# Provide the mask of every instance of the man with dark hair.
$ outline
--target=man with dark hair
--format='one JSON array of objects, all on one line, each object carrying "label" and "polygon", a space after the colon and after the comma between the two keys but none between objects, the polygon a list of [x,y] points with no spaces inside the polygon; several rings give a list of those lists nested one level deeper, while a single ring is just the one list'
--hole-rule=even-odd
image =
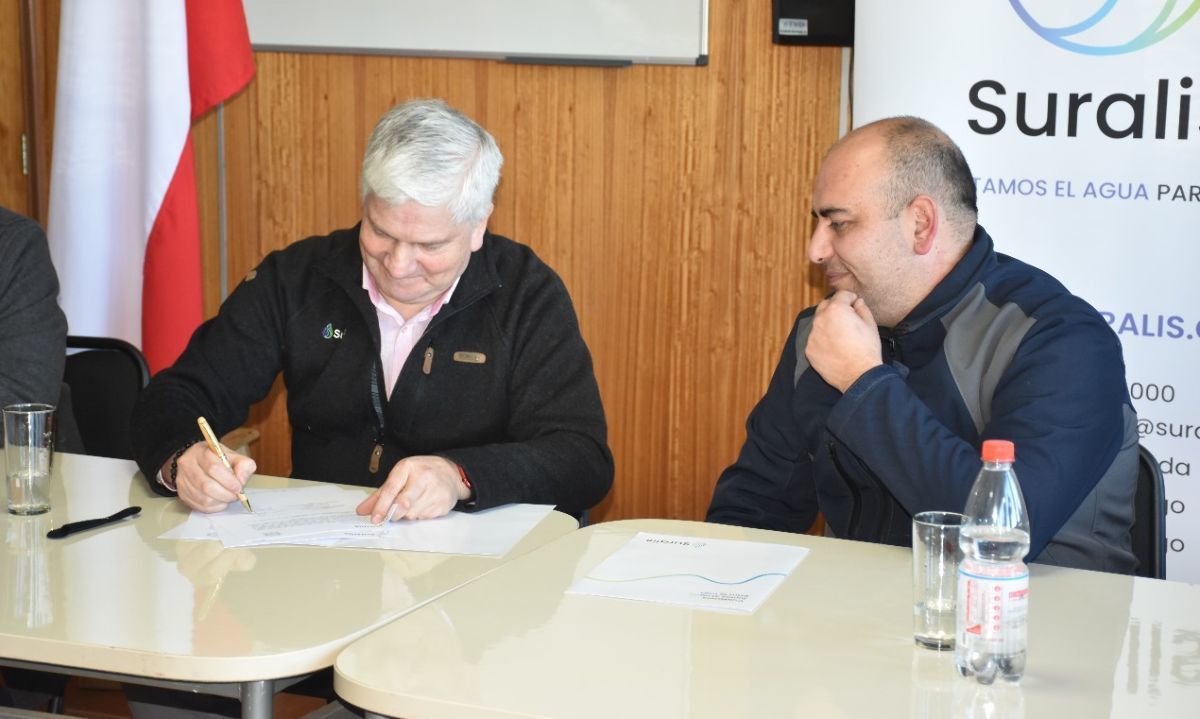
[{"label": "man with dark hair", "polygon": [[820,510],[834,536],[899,545],[911,544],[911,515],[926,510],[961,511],[980,465],[979,449],[984,439],[1001,438],[1016,442],[1016,469],[1028,507],[1032,532],[1030,561],[1131,574],[1136,564],[1130,545],[1137,452],[1136,418],[1128,399],[1120,343],[1098,312],[1046,273],[994,251],[991,237],[977,224],[974,179],[960,150],[940,129],[916,117],[881,119],[849,134],[828,152],[816,178],[813,196],[815,227],[808,250],[811,261],[822,268],[833,292],[817,306],[800,312],[766,394],[747,420],[747,439],[737,460],[719,477],[708,513],[709,521],[797,532],[807,531]]}]

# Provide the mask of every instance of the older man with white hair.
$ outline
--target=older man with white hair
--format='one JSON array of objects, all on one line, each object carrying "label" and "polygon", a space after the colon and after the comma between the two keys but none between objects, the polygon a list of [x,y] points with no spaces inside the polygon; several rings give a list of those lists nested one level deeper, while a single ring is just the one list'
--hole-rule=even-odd
[{"label": "older man with white hair", "polygon": [[135,457],[155,488],[202,512],[215,512],[234,502],[256,467],[252,458],[231,454],[232,472],[203,443],[195,418],[204,415],[219,433],[243,423],[250,406],[265,397],[281,371],[288,390],[288,414],[292,429],[292,474],[300,478],[377,487],[358,509],[373,520],[434,518],[454,509],[481,509],[511,502],[549,503],[577,515],[604,498],[612,482],[613,466],[597,384],[569,295],[559,277],[527,247],[486,230],[503,159],[494,139],[476,123],[438,100],[411,100],[392,109],[378,122],[368,144],[361,175],[362,219],[357,227],[309,238],[268,255],[229,296],[217,316],[200,327],[175,365],[154,378],[135,409]]}]

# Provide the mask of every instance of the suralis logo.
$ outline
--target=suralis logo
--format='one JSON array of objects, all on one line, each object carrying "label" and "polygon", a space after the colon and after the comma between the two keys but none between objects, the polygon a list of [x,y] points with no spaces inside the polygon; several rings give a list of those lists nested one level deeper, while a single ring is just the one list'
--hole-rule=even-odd
[{"label": "suralis logo", "polygon": [[[1018,132],[1028,136],[1067,137],[1099,133],[1111,139],[1189,139],[1192,126],[1190,110],[1192,77],[1158,78],[1154,87],[1103,95],[1091,92],[1051,92],[1038,94],[1016,91],[1014,105],[1009,89],[997,79],[982,79],[972,85],[967,96],[971,105],[986,114],[967,121],[972,131],[988,136],[1003,131],[1012,119]],[[1200,0],[1192,0],[1179,12],[1175,12],[1176,0],[1165,0],[1156,15],[1147,0],[1126,1],[1121,12],[1113,12],[1118,0],[1102,0],[1099,8],[1079,18],[1076,4],[1045,0],[1009,0],[1017,15],[1034,33],[1059,48],[1078,54],[1097,56],[1121,55],[1142,50],[1171,36],[1200,12]],[[1027,5],[1038,6],[1038,19]]]},{"label": "suralis logo", "polygon": [[[1134,16],[1146,17],[1153,12],[1149,0],[1126,0],[1123,8],[1129,12],[1113,12],[1118,0],[1104,0],[1097,9],[1086,16],[1068,20],[1067,16],[1078,4],[1043,0],[1038,14],[1054,16],[1055,23],[1044,22],[1034,17],[1027,7],[1029,0],[1009,0],[1012,7],[1024,23],[1040,37],[1060,48],[1080,54],[1101,56],[1131,53],[1147,48],[1169,37],[1191,20],[1200,9],[1200,0],[1193,0],[1180,12],[1171,17],[1177,0],[1162,0],[1162,9],[1145,24],[1144,18],[1140,22]],[[1114,42],[1112,38],[1124,38]]]},{"label": "suralis logo", "polygon": [[1008,90],[1001,82],[991,79],[980,80],[971,86],[968,97],[971,104],[991,117],[969,120],[968,124],[974,132],[984,135],[997,134],[1006,127],[1011,112],[1020,133],[1029,136],[1079,136],[1082,121],[1095,127],[1101,134],[1114,139],[1140,139],[1152,135],[1154,139],[1189,139],[1191,95],[1186,92],[1194,85],[1192,78],[1186,76],[1173,83],[1167,78],[1158,79],[1151,106],[1147,106],[1147,93],[1114,93],[1097,99],[1091,92],[1069,92],[1063,102],[1060,92],[1046,93],[1044,105],[1040,100],[1030,103],[1029,92],[1016,92],[1015,110],[1007,104]]},{"label": "suralis logo", "polygon": [[343,329],[334,329],[331,322],[322,329],[322,337],[327,340],[330,339],[342,339],[345,335],[346,331]]}]

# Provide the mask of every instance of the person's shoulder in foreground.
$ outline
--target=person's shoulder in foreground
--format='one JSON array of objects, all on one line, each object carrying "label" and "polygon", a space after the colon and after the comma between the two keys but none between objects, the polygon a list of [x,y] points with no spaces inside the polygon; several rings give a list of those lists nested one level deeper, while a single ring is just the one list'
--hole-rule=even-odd
[{"label": "person's shoulder in foreground", "polygon": [[362,220],[356,227],[301,241],[267,256],[230,296],[216,317],[199,328],[179,362],[153,380],[136,412],[141,444],[135,451],[144,472],[165,492],[173,487],[187,505],[210,512],[228,506],[255,468],[250,458],[234,457],[234,471],[224,470],[198,442],[194,418],[203,413],[220,432],[242,423],[250,405],[265,396],[280,371],[287,387],[293,476],[379,488],[358,508],[374,520],[435,517],[455,507],[472,511],[514,501],[550,503],[577,514],[601,500],[612,482],[612,460],[591,360],[564,284],[529,248],[486,231],[503,158],[490,134],[441,101],[417,100],[400,104],[381,117],[368,143],[361,176]]},{"label": "person's shoulder in foreground", "polygon": [[58,283],[44,232],[33,220],[0,206],[0,406],[16,402],[58,403],[61,392],[67,328],[66,318],[57,303]]},{"label": "person's shoulder in foreground", "polygon": [[833,294],[798,316],[766,393],[747,420],[747,439],[737,460],[719,478],[707,517],[712,521],[804,532],[820,511],[835,536],[905,545],[911,543],[910,516],[925,510],[961,511],[980,463],[978,450],[985,438],[1011,439],[1017,446],[1017,471],[1032,519],[1031,561],[1130,572],[1135,562],[1129,547],[1137,444],[1135,418],[1127,395],[1120,343],[1098,313],[1045,272],[995,252],[989,235],[978,225],[973,175],[959,148],[938,128],[919,118],[901,117],[874,122],[849,134],[828,151],[814,184],[810,260],[822,268]]}]

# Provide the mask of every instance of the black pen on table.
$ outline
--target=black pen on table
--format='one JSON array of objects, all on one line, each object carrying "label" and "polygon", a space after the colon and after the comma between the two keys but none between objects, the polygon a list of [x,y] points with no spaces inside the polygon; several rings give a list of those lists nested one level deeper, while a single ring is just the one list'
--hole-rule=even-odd
[{"label": "black pen on table", "polygon": [[[204,417],[200,416],[197,420],[200,429],[211,450],[218,456],[226,468],[233,472],[233,469],[226,454],[220,444],[217,440],[210,426]],[[247,511],[253,513],[252,509],[247,497],[243,492],[239,491],[236,495]]]},{"label": "black pen on table", "polygon": [[127,518],[136,516],[142,509],[138,506],[132,506],[121,510],[107,517],[71,522],[49,531],[46,536],[51,539],[60,539],[76,533],[121,521]]}]

